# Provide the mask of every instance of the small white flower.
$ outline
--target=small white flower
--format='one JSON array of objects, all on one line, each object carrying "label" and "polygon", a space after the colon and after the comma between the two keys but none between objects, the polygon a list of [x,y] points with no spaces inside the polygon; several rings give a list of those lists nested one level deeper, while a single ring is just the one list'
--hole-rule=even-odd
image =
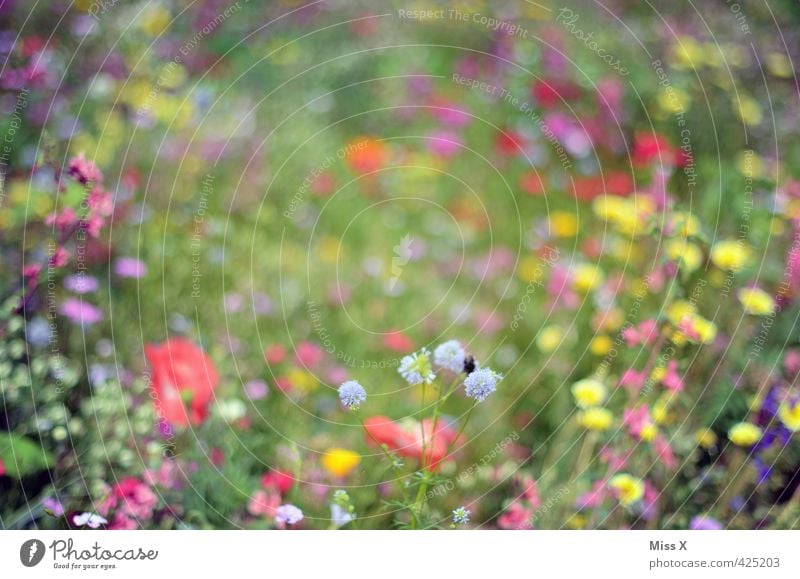
[{"label": "small white flower", "polygon": [[430,384],[434,380],[436,376],[432,368],[430,358],[430,353],[427,349],[423,348],[419,352],[403,357],[397,372],[411,385],[424,384]]},{"label": "small white flower", "polygon": [[88,512],[84,512],[84,513],[73,515],[73,523],[78,527],[87,526],[93,529],[96,529],[103,525],[108,523],[107,519],[97,514]]},{"label": "small white flower", "polygon": [[455,373],[460,373],[464,371],[464,365],[467,353],[457,340],[449,340],[439,345],[434,352],[434,361],[437,366],[447,369]]}]

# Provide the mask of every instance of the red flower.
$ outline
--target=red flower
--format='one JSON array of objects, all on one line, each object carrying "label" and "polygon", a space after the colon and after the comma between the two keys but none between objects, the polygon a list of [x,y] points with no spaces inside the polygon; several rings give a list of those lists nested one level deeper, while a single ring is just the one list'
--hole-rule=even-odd
[{"label": "red flower", "polygon": [[498,132],[495,137],[495,146],[500,154],[504,156],[514,156],[522,154],[524,150],[524,137],[519,133],[511,129],[506,129]]},{"label": "red flower", "polygon": [[680,150],[673,147],[667,138],[657,133],[638,133],[635,135],[633,149],[631,155],[634,166],[643,167],[648,165],[655,161],[659,164],[663,164],[681,167],[687,162],[684,154]]},{"label": "red flower", "polygon": [[351,141],[346,145],[342,149],[345,158],[351,169],[358,173],[363,174],[371,173],[380,169],[387,163],[389,155],[388,149],[384,143],[371,137],[361,137]]},{"label": "red flower", "polygon": [[212,362],[201,349],[188,340],[181,338],[171,338],[159,345],[149,344],[145,346],[145,355],[152,369],[151,387],[155,396],[156,409],[163,420],[177,426],[197,425],[206,418],[208,404],[218,383],[218,374]]},{"label": "red flower", "polygon": [[261,482],[263,487],[268,490],[273,489],[278,491],[280,495],[284,495],[290,491],[294,483],[294,479],[291,474],[277,470],[272,470],[261,476]]},{"label": "red flower", "polygon": [[6,472],[6,470],[4,462],[2,458],[0,458],[0,476],[4,476]]},{"label": "red flower", "polygon": [[415,346],[413,340],[406,334],[400,331],[393,331],[383,336],[383,343],[385,347],[395,352],[402,353],[408,353],[414,350]]},{"label": "red flower", "polygon": [[[385,445],[392,451],[403,457],[418,459],[423,467],[434,471],[447,457],[448,448],[455,442],[455,432],[448,426],[442,418],[438,420],[435,434],[431,419],[423,420],[421,427],[417,421],[409,419],[402,425],[384,416],[379,415],[368,418],[364,423],[366,431],[366,439],[370,444]],[[423,431],[424,429],[425,451],[423,458]]]},{"label": "red flower", "polygon": [[532,95],[540,106],[544,108],[551,108],[556,106],[564,100],[572,100],[580,96],[580,88],[571,82],[554,80],[546,81],[537,80],[533,84],[531,91]]}]

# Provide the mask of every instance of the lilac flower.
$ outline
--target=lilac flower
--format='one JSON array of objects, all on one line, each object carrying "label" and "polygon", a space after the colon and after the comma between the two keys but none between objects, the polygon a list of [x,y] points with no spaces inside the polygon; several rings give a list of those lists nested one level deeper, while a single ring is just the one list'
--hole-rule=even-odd
[{"label": "lilac flower", "polygon": [[259,400],[267,397],[268,393],[268,386],[263,380],[251,380],[245,384],[244,388],[247,395],[251,400]]},{"label": "lilac flower", "polygon": [[71,275],[64,278],[64,287],[69,291],[79,294],[83,294],[95,292],[99,287],[98,280],[94,277],[80,273]]},{"label": "lilac flower", "polygon": [[355,380],[351,380],[341,384],[338,390],[340,401],[341,399],[342,404],[351,409],[356,409],[366,400],[367,396],[365,389]]},{"label": "lilac flower", "polygon": [[283,525],[286,524],[293,525],[303,520],[304,516],[301,510],[295,506],[290,504],[285,504],[277,507],[275,517],[276,523]]},{"label": "lilac flower", "polygon": [[58,499],[51,497],[45,497],[42,502],[42,506],[52,514],[52,516],[59,517],[64,516],[64,510],[63,506]]},{"label": "lilac flower", "polygon": [[73,515],[73,523],[78,527],[87,526],[93,529],[96,529],[103,525],[108,523],[107,519],[97,514],[88,512],[84,512],[84,513]]},{"label": "lilac flower", "polygon": [[455,373],[460,373],[464,371],[464,366],[466,358],[466,352],[457,340],[449,340],[439,345],[434,351],[434,361],[437,366],[447,369]]},{"label": "lilac flower", "polygon": [[689,527],[692,530],[722,530],[724,526],[720,522],[706,515],[699,515],[692,518]]},{"label": "lilac flower", "polygon": [[125,278],[139,278],[144,277],[147,273],[147,267],[142,261],[132,257],[120,257],[114,261],[114,271],[116,275]]},{"label": "lilac flower", "polygon": [[474,399],[478,402],[482,402],[491,394],[496,390],[497,383],[503,379],[501,375],[488,368],[483,368],[475,371],[468,376],[464,383],[467,396]]},{"label": "lilac flower", "polygon": [[71,322],[77,325],[86,326],[94,324],[102,320],[103,316],[102,312],[96,307],[88,303],[76,298],[67,298],[61,305],[60,310],[61,314],[68,318]]},{"label": "lilac flower", "polygon": [[26,326],[26,339],[31,346],[38,347],[42,347],[48,344],[50,339],[50,326],[42,317],[35,317]]}]

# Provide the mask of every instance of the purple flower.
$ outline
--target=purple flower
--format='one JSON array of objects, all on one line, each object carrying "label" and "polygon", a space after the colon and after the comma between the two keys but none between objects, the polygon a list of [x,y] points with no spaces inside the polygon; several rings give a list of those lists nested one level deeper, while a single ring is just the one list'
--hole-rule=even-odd
[{"label": "purple flower", "polygon": [[79,294],[83,294],[95,292],[99,287],[98,280],[94,277],[81,273],[70,275],[64,278],[64,287],[69,291]]},{"label": "purple flower", "polygon": [[84,512],[84,513],[73,515],[73,522],[77,527],[87,526],[93,529],[96,529],[103,525],[108,523],[107,519],[97,514],[88,512]]},{"label": "purple flower", "polygon": [[118,276],[126,278],[141,278],[147,274],[147,268],[143,261],[130,257],[121,257],[116,259],[114,265],[114,271]]},{"label": "purple flower", "polygon": [[259,400],[267,397],[268,393],[268,386],[263,380],[251,380],[244,385],[244,388],[247,395],[251,400]]},{"label": "purple flower", "polygon": [[56,517],[60,517],[64,515],[64,509],[62,504],[56,498],[50,497],[46,497],[42,502],[43,507],[52,513],[52,515]]},{"label": "purple flower", "polygon": [[343,405],[351,409],[356,409],[366,400],[367,396],[365,389],[355,380],[350,380],[340,385],[338,391],[340,400]]},{"label": "purple flower", "polygon": [[689,527],[692,530],[722,530],[724,526],[720,522],[706,515],[699,515],[692,518]]},{"label": "purple flower", "polygon": [[61,305],[60,310],[61,314],[68,318],[73,324],[84,326],[92,325],[102,320],[103,316],[102,311],[89,303],[76,298],[67,298]]},{"label": "purple flower", "polygon": [[288,504],[280,505],[276,510],[276,514],[275,519],[277,523],[282,525],[287,524],[292,525],[301,521],[304,517],[302,511],[294,505]]}]

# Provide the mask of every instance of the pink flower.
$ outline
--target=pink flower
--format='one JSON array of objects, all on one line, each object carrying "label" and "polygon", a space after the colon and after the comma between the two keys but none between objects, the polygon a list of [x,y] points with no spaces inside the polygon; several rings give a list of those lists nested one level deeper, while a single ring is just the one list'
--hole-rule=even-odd
[{"label": "pink flower", "polygon": [[637,326],[630,326],[623,330],[622,335],[629,347],[633,347],[642,344],[652,344],[657,337],[657,322],[653,319],[649,319],[642,322]]},{"label": "pink flower", "polygon": [[644,431],[645,433],[654,425],[650,415],[649,409],[647,405],[641,405],[633,409],[625,409],[623,417],[623,425],[627,426],[630,435],[635,438],[641,439]]},{"label": "pink flower", "polygon": [[514,502],[506,508],[502,515],[499,516],[497,522],[499,528],[509,530],[527,530],[532,528],[531,521],[533,512],[524,506],[519,502]]},{"label": "pink flower", "polygon": [[576,500],[576,506],[579,510],[595,508],[599,506],[607,496],[607,487],[604,480],[598,480],[592,486],[591,490],[578,496]]},{"label": "pink flower", "polygon": [[248,502],[247,509],[250,514],[254,516],[274,517],[277,509],[281,503],[281,495],[274,490],[258,490],[253,493]]},{"label": "pink flower", "polygon": [[665,437],[659,435],[653,440],[653,445],[655,452],[659,459],[669,470],[676,466],[677,462],[672,449]]},{"label": "pink flower", "polygon": [[295,357],[298,364],[307,368],[313,368],[319,366],[323,360],[326,352],[317,344],[310,342],[300,342],[295,351]]},{"label": "pink flower", "polygon": [[282,346],[277,344],[273,344],[265,349],[264,356],[267,363],[270,366],[279,364],[284,360],[286,353],[286,349]]},{"label": "pink flower", "polygon": [[101,504],[98,510],[99,514],[107,517],[113,513],[109,529],[135,529],[140,521],[145,521],[150,519],[158,502],[157,496],[146,483],[134,477],[126,477],[118,482],[111,490],[109,494]]},{"label": "pink flower", "polygon": [[73,158],[69,161],[68,168],[68,173],[75,179],[83,184],[93,183],[97,184],[101,183],[103,178],[102,174],[93,161],[86,159],[83,153]]},{"label": "pink flower", "polygon": [[463,146],[460,136],[455,133],[448,131],[441,130],[436,131],[429,135],[428,140],[428,149],[433,153],[441,157],[448,158],[455,156],[461,151]]},{"label": "pink flower", "polygon": [[632,369],[629,369],[625,371],[620,379],[620,385],[627,388],[634,393],[638,393],[641,389],[647,377],[643,372],[638,372]]},{"label": "pink flower", "polygon": [[102,311],[89,303],[76,298],[67,298],[61,305],[60,310],[61,314],[68,318],[74,325],[87,326],[95,324],[103,319]]},{"label": "pink flower", "polygon": [[114,265],[114,273],[120,277],[137,279],[144,277],[147,273],[147,267],[141,260],[131,257],[120,257],[115,260]]},{"label": "pink flower", "polygon": [[662,382],[664,386],[673,392],[681,392],[684,388],[684,383],[677,370],[678,364],[677,360],[671,360],[667,365],[664,377],[663,376]]}]

